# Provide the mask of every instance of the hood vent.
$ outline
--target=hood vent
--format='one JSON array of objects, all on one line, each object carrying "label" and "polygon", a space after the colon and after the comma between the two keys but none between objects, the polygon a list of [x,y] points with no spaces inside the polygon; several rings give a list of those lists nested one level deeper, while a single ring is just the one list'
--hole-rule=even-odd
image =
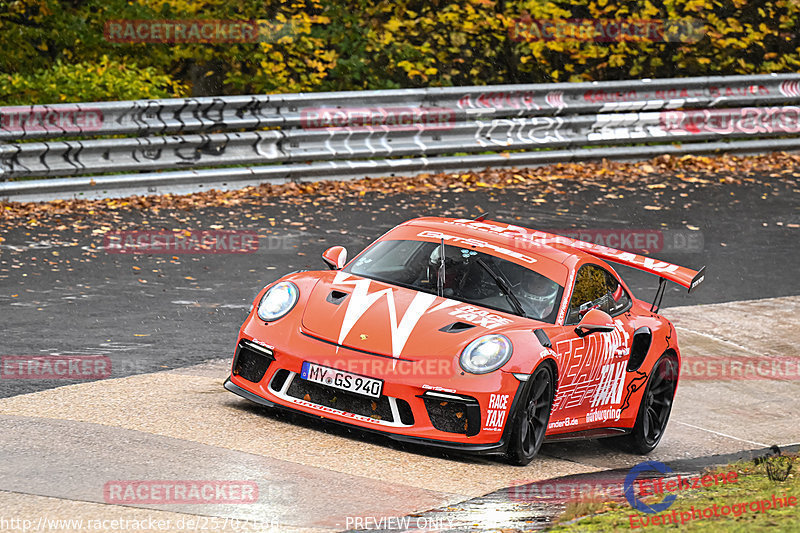
[{"label": "hood vent", "polygon": [[326,298],[326,301],[335,305],[338,305],[344,301],[349,294],[349,293],[341,291],[336,290],[332,290]]},{"label": "hood vent", "polygon": [[448,325],[444,327],[439,330],[440,331],[448,333],[457,333],[471,329],[476,325],[458,321]]}]

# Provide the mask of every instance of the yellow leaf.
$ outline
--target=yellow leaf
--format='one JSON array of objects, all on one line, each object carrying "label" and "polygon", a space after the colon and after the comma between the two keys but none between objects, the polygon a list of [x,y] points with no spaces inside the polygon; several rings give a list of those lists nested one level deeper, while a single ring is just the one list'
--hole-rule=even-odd
[{"label": "yellow leaf", "polygon": [[397,19],[390,19],[384,26],[384,27],[387,32],[393,33],[397,33],[401,26],[401,22]]}]

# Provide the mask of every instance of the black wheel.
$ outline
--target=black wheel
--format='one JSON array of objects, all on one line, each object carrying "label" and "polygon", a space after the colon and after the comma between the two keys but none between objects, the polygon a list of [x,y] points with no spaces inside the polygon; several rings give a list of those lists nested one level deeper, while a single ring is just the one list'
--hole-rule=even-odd
[{"label": "black wheel", "polygon": [[545,364],[539,367],[529,379],[527,392],[514,420],[511,435],[511,440],[507,454],[508,459],[511,464],[522,466],[527,465],[537,454],[545,437],[554,395],[554,383],[552,372],[549,366]]},{"label": "black wheel", "polygon": [[674,397],[679,371],[677,358],[671,354],[664,354],[656,363],[650,375],[640,406],[635,424],[630,434],[608,440],[618,444],[628,451],[639,454],[646,454],[655,449],[662,437],[669,419]]}]

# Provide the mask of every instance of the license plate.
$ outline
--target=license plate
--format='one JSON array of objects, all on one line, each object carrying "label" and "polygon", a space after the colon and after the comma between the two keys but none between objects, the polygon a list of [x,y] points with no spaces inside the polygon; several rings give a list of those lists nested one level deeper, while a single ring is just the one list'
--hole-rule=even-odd
[{"label": "license plate", "polygon": [[320,365],[308,362],[303,362],[300,377],[306,380],[350,392],[370,397],[377,398],[381,396],[383,381]]}]

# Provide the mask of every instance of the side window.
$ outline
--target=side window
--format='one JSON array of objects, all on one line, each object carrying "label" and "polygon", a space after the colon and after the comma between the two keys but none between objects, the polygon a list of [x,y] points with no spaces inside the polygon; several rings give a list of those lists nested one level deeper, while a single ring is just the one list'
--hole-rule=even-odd
[{"label": "side window", "polygon": [[630,306],[631,301],[624,289],[612,274],[598,266],[589,264],[581,267],[577,274],[567,316],[566,325],[577,324],[585,313],[592,308],[598,308],[612,316],[622,313]]},{"label": "side window", "polygon": [[632,303],[630,298],[623,287],[611,273],[604,271],[607,279],[607,286],[608,290],[607,301],[607,309],[602,309],[613,317],[628,310]]}]

